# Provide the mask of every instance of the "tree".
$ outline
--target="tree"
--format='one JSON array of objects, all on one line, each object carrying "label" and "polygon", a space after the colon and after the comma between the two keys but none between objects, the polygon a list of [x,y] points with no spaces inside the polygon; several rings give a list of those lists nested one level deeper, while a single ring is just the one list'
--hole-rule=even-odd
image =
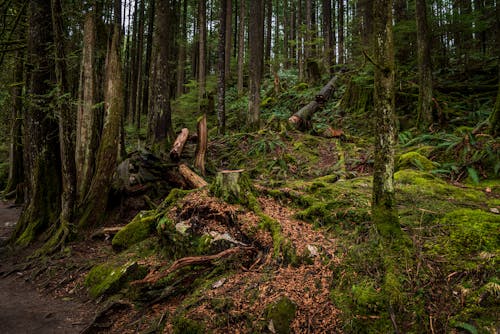
[{"label": "tree", "polygon": [[206,87],[206,42],[207,38],[206,23],[206,2],[200,0],[198,6],[198,58],[198,99],[199,111],[201,114],[201,118],[198,124],[198,142],[195,160],[195,167],[199,169],[203,176],[205,173],[205,157],[208,139],[207,122],[207,114]]},{"label": "tree", "polygon": [[148,115],[148,131],[147,136],[149,145],[153,146],[161,143],[167,139],[174,140],[174,135],[171,118],[171,109],[170,98],[171,100],[172,70],[170,67],[172,53],[172,49],[175,48],[173,27],[176,21],[171,18],[174,16],[172,7],[171,0],[156,0],[155,11],[155,18],[153,42],[153,62],[150,80],[150,107]]},{"label": "tree", "polygon": [[376,227],[381,236],[389,239],[401,234],[395,203],[394,182],[393,178],[394,170],[394,149],[396,142],[395,103],[394,72],[394,52],[392,22],[392,0],[375,0],[373,4],[374,18],[374,60],[375,64],[374,81],[374,100],[375,136],[375,154],[373,184],[372,216]]},{"label": "tree", "polygon": [[[226,34],[227,5],[223,3],[220,7],[219,39],[218,52],[218,86],[217,90],[218,96],[218,110],[217,114],[218,118],[218,134],[222,136],[225,132],[225,92],[226,78],[225,74],[226,68],[226,53],[227,47],[226,38],[228,37]],[[230,0],[225,0],[226,2],[230,2]]]},{"label": "tree", "polygon": [[260,87],[263,69],[263,45],[264,40],[263,17],[263,0],[251,1],[250,10],[249,31],[250,57],[249,63],[250,81],[249,88],[250,88],[248,116],[247,122],[248,128],[254,130],[260,128]]},{"label": "tree", "polygon": [[61,206],[60,198],[62,185],[60,177],[61,173],[59,148],[58,125],[51,106],[52,98],[49,93],[52,89],[51,80],[54,68],[53,57],[47,57],[47,52],[53,44],[52,26],[46,22],[51,22],[52,9],[50,1],[42,0],[30,0],[28,8],[27,63],[31,65],[27,67],[26,80],[26,99],[28,103],[24,117],[24,154],[25,188],[27,202],[16,226],[13,238],[18,245],[25,246],[34,241],[36,237],[53,225],[59,217]]},{"label": "tree", "polygon": [[338,63],[340,64],[344,64],[344,0],[339,0],[338,3]]},{"label": "tree", "polygon": [[246,8],[245,4],[247,0],[240,0],[239,26],[238,35],[238,54],[237,59],[238,67],[237,71],[238,71],[237,85],[238,95],[243,95],[244,67],[244,61],[245,39],[245,28]]},{"label": "tree", "polygon": [[105,94],[104,98],[105,112],[104,124],[99,147],[97,152],[95,173],[92,179],[88,192],[85,197],[82,207],[81,215],[79,225],[82,228],[93,226],[101,222],[107,208],[109,191],[111,187],[111,180],[116,167],[119,154],[121,121],[124,108],[124,96],[121,58],[119,53],[121,48],[121,0],[115,0],[114,12],[115,14],[111,44],[107,54],[105,80]]},{"label": "tree", "polygon": [[416,8],[417,37],[419,74],[419,92],[417,110],[418,118],[417,122],[420,127],[424,129],[430,126],[432,122],[432,68],[430,46],[430,38],[427,15],[427,5],[426,0],[416,0],[415,4]]},{"label": "tree", "polygon": [[333,38],[332,22],[331,21],[332,17],[331,8],[331,0],[322,0],[323,16],[324,17],[323,24],[324,41],[325,59],[325,64],[328,72],[331,74],[333,73],[333,67],[334,63],[333,58],[334,49]]}]

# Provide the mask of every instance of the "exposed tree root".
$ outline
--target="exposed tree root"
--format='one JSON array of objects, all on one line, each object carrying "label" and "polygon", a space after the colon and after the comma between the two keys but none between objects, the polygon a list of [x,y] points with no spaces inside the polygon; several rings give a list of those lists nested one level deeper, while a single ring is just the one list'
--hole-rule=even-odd
[{"label": "exposed tree root", "polygon": [[225,250],[219,253],[213,255],[186,257],[176,260],[167,270],[159,272],[150,272],[144,279],[138,280],[131,282],[132,285],[147,284],[153,284],[177,270],[190,265],[203,265],[210,264],[214,261],[240,253],[245,252],[254,252],[256,248],[252,247],[233,247]]}]

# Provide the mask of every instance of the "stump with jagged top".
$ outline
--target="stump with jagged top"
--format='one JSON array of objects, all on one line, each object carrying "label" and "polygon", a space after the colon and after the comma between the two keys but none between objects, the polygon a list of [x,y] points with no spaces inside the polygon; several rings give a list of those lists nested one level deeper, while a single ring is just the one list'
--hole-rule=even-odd
[{"label": "stump with jagged top", "polygon": [[241,170],[225,170],[218,172],[215,180],[212,185],[210,190],[213,195],[222,199],[228,203],[237,204],[249,205],[254,199],[251,182],[247,174],[244,170],[240,169]]}]

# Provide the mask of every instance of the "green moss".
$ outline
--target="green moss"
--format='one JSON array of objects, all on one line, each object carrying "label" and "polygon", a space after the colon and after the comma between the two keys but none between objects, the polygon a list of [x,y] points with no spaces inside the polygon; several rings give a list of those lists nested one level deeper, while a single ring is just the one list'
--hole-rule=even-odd
[{"label": "green moss", "polygon": [[121,250],[129,248],[130,246],[148,238],[154,230],[156,223],[155,215],[155,211],[141,211],[134,219],[121,230],[116,234],[112,241],[112,245],[114,249]]},{"label": "green moss", "polygon": [[202,334],[206,333],[205,328],[205,327],[202,323],[183,317],[176,317],[173,321],[173,333],[176,334]]},{"label": "green moss", "polygon": [[183,198],[188,194],[197,190],[186,190],[175,188],[173,188],[169,193],[168,195],[158,207],[157,210],[158,212],[166,210],[178,201]]},{"label": "green moss", "polygon": [[138,266],[136,262],[129,262],[123,265],[117,265],[106,263],[92,267],[85,280],[85,286],[89,287],[89,292],[92,297],[96,298],[104,294],[112,294],[118,292],[123,286],[127,282],[134,279],[138,279],[142,277],[146,274],[144,270]]},{"label": "green moss", "polygon": [[382,294],[374,287],[376,286],[374,281],[368,278],[353,285],[351,289],[352,297],[358,308],[358,312],[370,314],[379,309],[385,302],[382,297]]},{"label": "green moss", "polygon": [[446,214],[439,222],[443,226],[449,231],[449,238],[441,239],[434,248],[436,252],[446,254],[449,256],[461,256],[475,254],[482,252],[497,252],[500,248],[500,236],[497,232],[500,224],[500,215],[494,214],[480,210],[464,209],[459,209]]},{"label": "green moss", "polygon": [[398,158],[397,168],[400,169],[416,168],[420,170],[427,171],[435,170],[438,166],[438,164],[433,162],[426,157],[417,152],[409,152],[400,156],[399,160]]},{"label": "green moss", "polygon": [[266,307],[266,321],[268,322],[272,321],[276,333],[283,334],[290,333],[290,325],[295,316],[296,311],[297,307],[288,297],[282,297],[276,302],[271,304]]}]

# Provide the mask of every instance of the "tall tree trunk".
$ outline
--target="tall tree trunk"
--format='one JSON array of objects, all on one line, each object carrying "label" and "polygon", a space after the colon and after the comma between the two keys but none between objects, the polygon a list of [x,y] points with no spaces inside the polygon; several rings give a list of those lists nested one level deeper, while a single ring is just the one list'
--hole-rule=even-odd
[{"label": "tall tree trunk", "polygon": [[374,75],[374,105],[376,134],[375,139],[375,154],[373,184],[372,215],[376,228],[382,237],[389,239],[401,234],[396,208],[393,176],[394,172],[394,150],[396,138],[395,107],[393,32],[392,27],[392,0],[374,0],[373,6],[374,14],[374,57],[376,65]]},{"label": "tall tree trunk", "polygon": [[73,222],[76,198],[76,174],[74,134],[75,128],[75,118],[69,97],[70,93],[67,77],[67,72],[64,39],[62,16],[63,11],[60,0],[52,0],[52,23],[54,36],[55,64],[56,75],[59,95],[57,106],[59,110],[59,137],[62,180],[61,209],[61,213],[59,219],[59,227],[48,244],[46,250],[50,251],[63,244],[70,231],[68,226]]},{"label": "tall tree trunk", "polygon": [[28,7],[27,63],[26,88],[27,105],[24,120],[24,162],[26,193],[26,204],[17,224],[12,238],[18,245],[25,246],[34,241],[36,237],[49,228],[58,220],[61,206],[60,154],[59,150],[58,125],[49,107],[52,101],[49,93],[54,89],[50,83],[53,76],[53,57],[47,57],[47,50],[50,50],[53,41],[52,28],[50,24],[52,11],[50,1],[42,0],[31,0]]},{"label": "tall tree trunk", "polygon": [[[227,34],[226,24],[227,14],[227,7],[225,4],[221,4],[220,9],[219,39],[218,52],[218,86],[217,90],[218,96],[218,109],[217,113],[218,121],[218,134],[222,136],[225,132],[225,82],[226,59],[227,43],[226,38],[228,37]],[[226,2],[230,2],[230,0],[226,0]]]},{"label": "tall tree trunk", "polygon": [[[22,192],[17,192],[18,187],[24,180],[23,151],[23,135],[22,126],[23,104],[23,86],[22,86],[24,70],[24,49],[20,49],[16,51],[14,58],[16,66],[15,64],[13,79],[14,84],[11,89],[11,101],[12,105],[10,129],[9,166],[9,175],[6,187],[4,191],[7,194],[13,191],[16,191],[16,202],[20,203],[23,199],[21,198]],[[20,33],[19,36],[25,36]]]},{"label": "tall tree trunk", "polygon": [[430,38],[427,14],[427,5],[426,0],[416,0],[416,14],[417,36],[419,75],[419,93],[417,109],[418,118],[417,122],[420,128],[426,129],[431,125],[432,121],[432,69],[430,47]]},{"label": "tall tree trunk", "polygon": [[231,41],[232,31],[232,0],[225,0],[226,5],[225,34],[225,79],[226,83],[229,80],[231,72],[231,45],[232,39]]},{"label": "tall tree trunk", "polygon": [[239,28],[238,35],[238,71],[237,86],[238,94],[240,97],[243,93],[244,81],[244,62],[245,40],[245,28],[246,8],[245,4],[247,0],[240,0]]},{"label": "tall tree trunk", "polygon": [[304,30],[303,19],[302,0],[298,0],[297,13],[297,53],[298,75],[299,81],[304,81],[304,63],[305,65],[304,58]]},{"label": "tall tree trunk", "polygon": [[183,6],[181,18],[181,31],[180,36],[181,40],[179,42],[179,49],[177,69],[177,80],[176,95],[177,97],[181,96],[184,92],[185,74],[186,50],[187,36],[187,6],[188,2],[187,0],[183,0]]},{"label": "tall tree trunk", "polygon": [[265,52],[264,65],[267,69],[271,61],[270,60],[272,39],[272,13],[273,11],[272,0],[265,0],[266,10],[266,26],[265,33],[266,31],[265,42]]},{"label": "tall tree trunk", "polygon": [[116,167],[119,154],[120,140],[120,131],[124,106],[124,97],[122,73],[122,67],[120,55],[121,28],[120,9],[121,0],[115,0],[115,16],[111,45],[107,55],[106,64],[105,84],[106,84],[104,101],[105,107],[105,114],[104,125],[98,150],[96,160],[96,170],[82,208],[79,227],[84,228],[92,226],[101,222],[107,208],[108,200],[108,196],[111,185],[112,176]]},{"label": "tall tree trunk", "polygon": [[327,70],[330,75],[333,74],[333,41],[332,37],[333,37],[332,25],[331,20],[332,16],[331,9],[331,0],[322,0],[323,12],[323,18],[324,16],[323,25],[324,41],[325,59],[325,63]]},{"label": "tall tree trunk", "polygon": [[[145,4],[145,0],[141,0],[139,8],[138,28],[137,41],[137,59],[136,64],[137,68],[136,79],[136,90],[132,93],[136,96],[135,99],[135,118],[132,123],[140,125],[140,119],[142,112],[142,107],[143,79],[143,56],[144,44]],[[137,126],[137,130],[141,127]]]},{"label": "tall tree trunk", "polygon": [[199,50],[198,72],[198,99],[199,111],[203,117],[198,123],[198,142],[195,160],[195,167],[199,169],[201,174],[205,175],[205,162],[206,146],[208,141],[207,121],[207,116],[208,102],[206,96],[206,42],[207,38],[206,15],[206,2],[200,0],[198,8],[198,39],[199,37],[198,46]]},{"label": "tall tree trunk", "polygon": [[171,22],[172,9],[170,5],[170,0],[156,0],[155,23],[153,42],[153,67],[150,84],[151,94],[151,103],[148,115],[148,132],[147,136],[149,145],[154,146],[161,143],[168,138],[174,140],[174,135],[171,118],[171,107],[170,100],[171,96],[170,77],[171,74],[169,66],[170,56],[170,48],[174,48],[174,37],[172,33]]},{"label": "tall tree trunk", "polygon": [[81,69],[79,101],[77,116],[76,150],[75,154],[77,186],[77,198],[80,205],[87,192],[93,176],[95,163],[95,156],[98,145],[97,135],[99,119],[98,121],[97,109],[93,107],[97,100],[97,92],[95,71],[96,31],[96,9],[92,7],[85,17],[83,40],[82,62]]},{"label": "tall tree trunk", "polygon": [[249,33],[250,57],[249,65],[250,71],[250,83],[249,108],[247,125],[249,129],[254,130],[258,129],[260,126],[260,88],[263,69],[263,61],[264,27],[262,7],[263,5],[263,0],[255,0],[251,2],[250,8]]},{"label": "tall tree trunk", "polygon": [[285,69],[289,69],[290,65],[290,50],[289,46],[290,34],[290,21],[289,0],[284,0],[283,3],[283,46],[282,55],[284,59],[284,67]]},{"label": "tall tree trunk", "polygon": [[340,64],[344,64],[344,11],[344,0],[339,0],[338,3],[338,56],[338,63]]},{"label": "tall tree trunk", "polygon": [[[151,73],[151,63],[153,44],[154,17],[155,13],[155,1],[150,1],[148,9],[148,32],[146,42],[147,43],[145,59],[144,70],[145,75],[142,96],[142,109],[146,114],[149,113],[150,94],[149,92]],[[136,126],[139,130],[141,127],[141,120],[139,116],[136,121],[137,122]]]},{"label": "tall tree trunk", "polygon": [[[497,59],[498,75],[498,89],[497,93],[496,102],[493,110],[490,116],[489,123],[490,121],[490,134],[495,137],[500,136],[500,58]],[[500,6],[496,6],[496,28],[497,32],[496,39],[496,46],[497,54],[500,54]]]}]

